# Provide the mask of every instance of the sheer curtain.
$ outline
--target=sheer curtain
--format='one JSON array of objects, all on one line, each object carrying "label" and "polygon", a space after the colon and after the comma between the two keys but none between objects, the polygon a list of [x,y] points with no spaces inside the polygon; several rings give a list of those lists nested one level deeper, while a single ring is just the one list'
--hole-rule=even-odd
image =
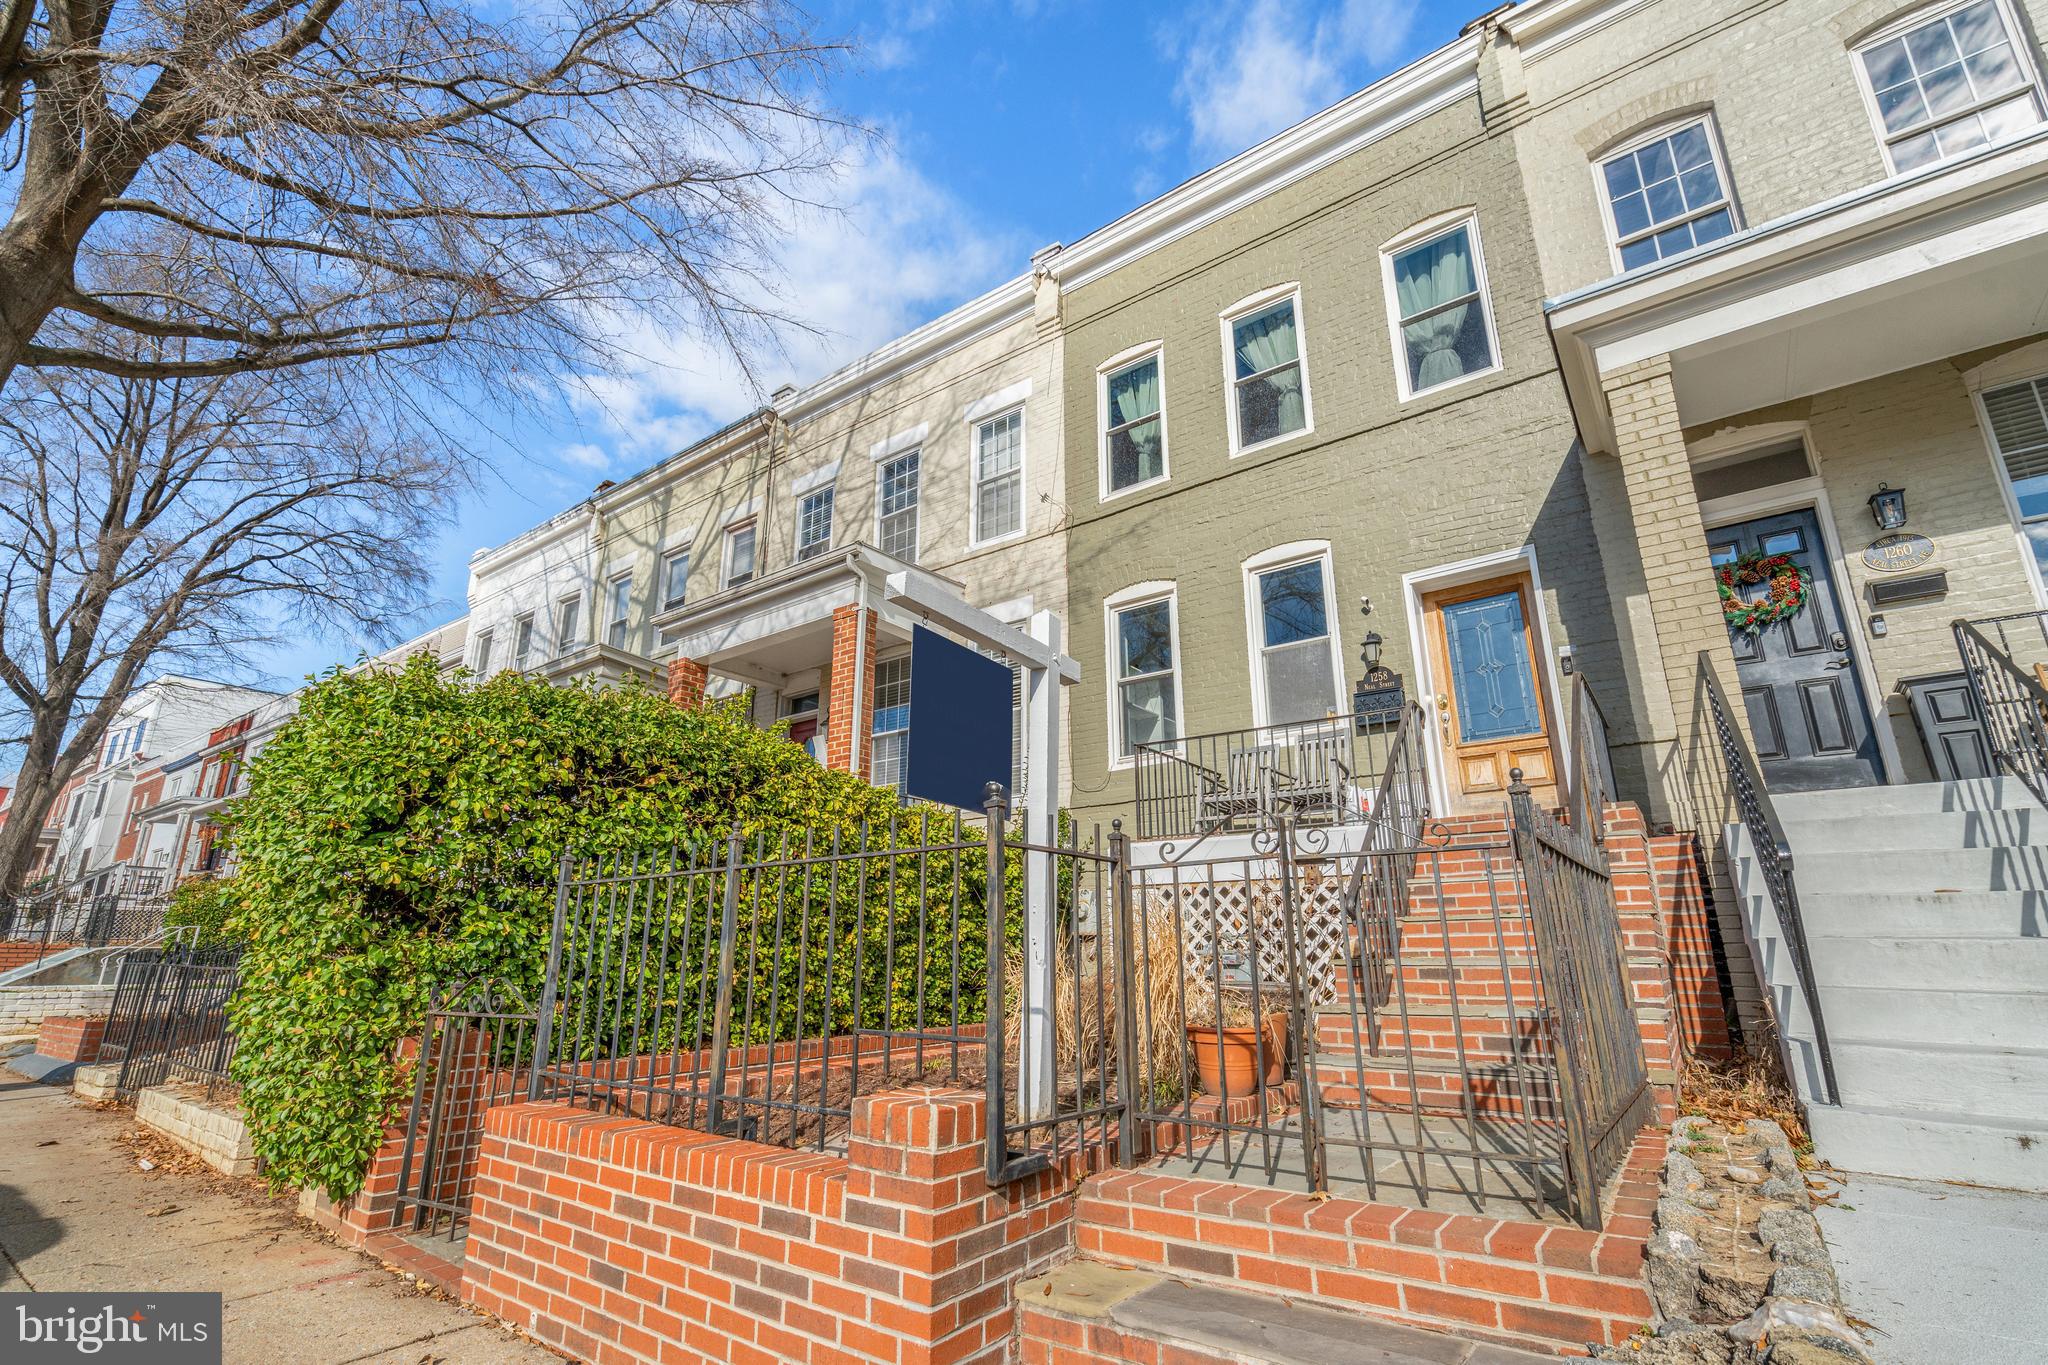
[{"label": "sheer curtain", "polygon": [[1160,403],[1160,380],[1158,362],[1152,359],[1112,376],[1109,386],[1111,427],[1124,428],[1117,435],[1130,446],[1130,481],[1139,481],[1153,477],[1162,472],[1160,426],[1156,419]]},{"label": "sheer curtain", "polygon": [[[1397,298],[1404,320],[1454,300],[1477,292],[1467,233],[1462,228],[1397,257],[1395,267]],[[1417,391],[1452,380],[1467,370],[1457,346],[1472,304],[1465,303],[1404,324],[1403,331],[1410,358],[1412,384]]]},{"label": "sheer curtain", "polygon": [[[1298,361],[1297,325],[1292,304],[1235,324],[1234,333],[1239,379]],[[1293,430],[1304,424],[1305,416],[1300,369],[1297,365],[1283,374],[1271,374],[1261,381],[1268,388],[1281,431]]]}]

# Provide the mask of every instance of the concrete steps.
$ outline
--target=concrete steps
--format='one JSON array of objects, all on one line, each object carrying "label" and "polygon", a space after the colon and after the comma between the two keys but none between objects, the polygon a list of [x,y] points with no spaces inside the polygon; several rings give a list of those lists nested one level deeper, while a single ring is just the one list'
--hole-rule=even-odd
[{"label": "concrete steps", "polygon": [[[1811,1106],[1811,1123],[1820,1155],[1848,1170],[2048,1190],[2048,813],[2013,779],[1788,794],[1775,801],[1792,848],[1802,919],[1833,1057],[1840,1104]],[[1804,1094],[1819,1092],[1812,1023],[1793,971],[1786,929],[1769,903],[1745,832],[1730,839],[1731,867],[1761,973],[1768,983]]]}]

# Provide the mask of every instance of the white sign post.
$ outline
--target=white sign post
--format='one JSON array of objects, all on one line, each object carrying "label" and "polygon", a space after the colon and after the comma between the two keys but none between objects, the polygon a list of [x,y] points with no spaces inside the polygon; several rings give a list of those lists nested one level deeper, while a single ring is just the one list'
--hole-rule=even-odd
[{"label": "white sign post", "polygon": [[1051,1117],[1054,1089],[1053,973],[1054,903],[1057,891],[1056,840],[1060,765],[1058,698],[1060,687],[1080,681],[1079,663],[1062,653],[1063,631],[1059,616],[1042,610],[1032,616],[1027,633],[973,606],[930,579],[898,571],[885,580],[886,599],[976,643],[995,650],[1021,665],[1025,690],[1024,733],[1028,793],[1025,805],[1024,841],[1038,847],[1025,858],[1024,976],[1019,1027],[1019,1118],[1036,1121]]}]

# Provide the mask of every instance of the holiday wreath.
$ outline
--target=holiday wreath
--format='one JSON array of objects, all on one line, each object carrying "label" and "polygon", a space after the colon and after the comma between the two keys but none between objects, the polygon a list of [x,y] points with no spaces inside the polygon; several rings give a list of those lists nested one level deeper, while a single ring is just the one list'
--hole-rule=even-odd
[{"label": "holiday wreath", "polygon": [[[1768,625],[1797,615],[1806,604],[1810,589],[1810,573],[1785,554],[1748,553],[1717,570],[1717,587],[1727,625],[1754,635]],[[1763,597],[1747,602],[1738,593],[1738,585],[1752,585],[1766,582],[1769,588]]]}]

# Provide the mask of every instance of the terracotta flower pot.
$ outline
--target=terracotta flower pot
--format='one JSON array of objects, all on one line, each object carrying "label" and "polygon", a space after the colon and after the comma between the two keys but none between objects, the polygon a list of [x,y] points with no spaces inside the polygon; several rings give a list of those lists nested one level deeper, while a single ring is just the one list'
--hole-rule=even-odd
[{"label": "terracotta flower pot", "polygon": [[[1222,1027],[1187,1024],[1186,1029],[1202,1092],[1213,1095],[1250,1096],[1260,1087],[1281,1084],[1286,1072],[1288,1022],[1286,1014],[1268,1014],[1258,1027]],[[1263,1058],[1260,1054],[1260,1033],[1264,1033]]]}]

